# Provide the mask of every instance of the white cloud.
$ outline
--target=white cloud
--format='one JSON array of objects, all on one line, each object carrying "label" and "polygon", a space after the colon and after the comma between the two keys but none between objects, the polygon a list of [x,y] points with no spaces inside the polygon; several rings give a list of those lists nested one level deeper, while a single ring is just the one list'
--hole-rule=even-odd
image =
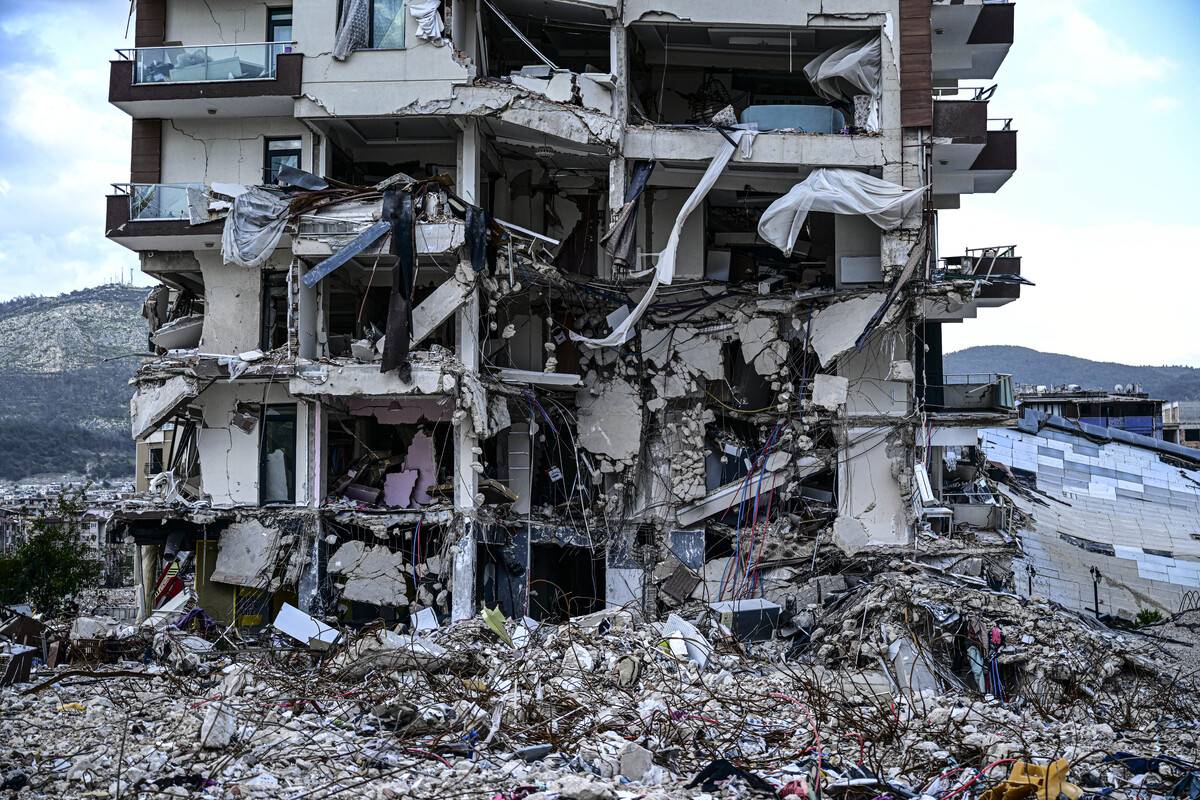
[{"label": "white cloud", "polygon": [[[0,183],[0,249],[7,254],[1,274],[0,299],[21,294],[50,294],[108,281],[137,263],[136,255],[108,241],[104,235],[105,195],[111,192],[110,182],[128,180],[130,118],[107,102],[108,62],[123,36],[125,4],[122,0],[89,3],[52,3],[32,5],[27,13],[9,15],[3,22],[5,32],[20,33],[31,51],[38,53],[37,63],[14,53],[0,69],[0,133],[6,146]],[[61,37],[61,19],[65,13],[90,32],[86,37]]]}]

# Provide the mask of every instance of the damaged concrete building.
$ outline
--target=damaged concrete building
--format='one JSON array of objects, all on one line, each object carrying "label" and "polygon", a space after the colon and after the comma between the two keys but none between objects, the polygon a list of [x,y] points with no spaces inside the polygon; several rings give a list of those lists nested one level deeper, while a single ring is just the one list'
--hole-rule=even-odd
[{"label": "damaged concrete building", "polygon": [[791,562],[816,539],[850,552],[909,543],[922,531],[978,521],[978,507],[943,498],[945,450],[978,444],[979,429],[1013,423],[1014,396],[1009,376],[950,376],[942,369],[941,328],[1017,298],[1024,282],[1012,246],[938,257],[935,219],[965,194],[995,192],[1016,170],[1016,132],[1010,121],[988,118],[988,93],[958,86],[992,79],[1012,43],[1014,5],[973,0],[775,0],[733,5],[712,0],[366,0],[273,2],[136,0],[135,46],[111,63],[110,101],[133,118],[131,176],[107,201],[107,237],[138,253],[143,271],[159,281],[144,308],[156,354],[138,369],[131,412],[144,491],[114,518],[138,546],[143,614],[162,601],[165,580],[193,571],[198,601],[212,617],[249,626],[269,622],[284,604],[346,620],[458,620],[498,606],[505,615],[553,621],[618,605],[658,611],[693,597],[714,603],[756,596],[768,571]]}]

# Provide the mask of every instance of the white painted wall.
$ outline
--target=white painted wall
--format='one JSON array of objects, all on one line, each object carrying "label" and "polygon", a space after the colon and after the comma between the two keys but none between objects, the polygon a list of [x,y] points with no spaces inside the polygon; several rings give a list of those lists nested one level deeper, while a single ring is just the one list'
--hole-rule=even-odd
[{"label": "white painted wall", "polygon": [[[876,259],[875,266],[875,273],[871,282],[879,282],[882,278],[879,259],[881,252],[880,229],[867,217],[860,215],[835,214],[835,262],[837,286],[841,287],[846,281],[843,272],[844,265],[842,259],[847,258],[867,257]],[[857,284],[865,281],[853,280]]]},{"label": "white painted wall", "polygon": [[215,181],[254,184],[261,184],[264,164],[264,138],[269,137],[297,136],[302,139],[301,166],[306,169],[313,167],[311,135],[304,125],[294,119],[277,117],[225,119],[219,115],[207,118],[164,120],[162,150],[162,183],[202,182],[208,184]]},{"label": "white painted wall", "polygon": [[262,270],[223,264],[219,250],[197,253],[205,286],[205,315],[200,348],[202,352],[218,354],[236,354],[255,349],[260,346]]},{"label": "white painted wall", "polygon": [[405,49],[355,51],[343,62],[335,61],[332,56],[337,24],[337,4],[331,0],[296,0],[293,4],[295,16],[295,36],[300,50],[306,54],[303,76],[304,97],[297,101],[297,116],[306,117],[365,115],[370,116],[386,114],[418,102],[450,97],[452,84],[467,82],[473,70],[455,61],[451,45],[439,46],[416,38],[415,20],[405,13]]},{"label": "white painted wall", "polygon": [[859,415],[876,416],[902,416],[908,413],[911,383],[887,380],[893,360],[906,359],[907,353],[904,336],[896,334],[871,337],[861,351],[850,350],[838,362],[838,375],[848,379],[847,412],[849,416]]},{"label": "white painted wall", "polygon": [[847,440],[839,454],[838,475],[838,514],[834,528],[835,541],[850,553],[869,546],[906,544],[910,538],[905,501],[900,491],[899,470],[905,456],[898,452],[900,444],[889,445],[888,437],[889,429],[869,428],[849,428],[846,434]]},{"label": "white painted wall", "polygon": [[[703,278],[705,265],[704,238],[704,209],[700,207],[693,211],[683,226],[676,264],[676,276],[680,278]],[[665,246],[676,219],[684,203],[691,193],[692,189],[670,189],[655,187],[653,191],[653,202],[649,204],[653,222],[652,241],[642,249],[648,252],[660,252]],[[639,219],[640,238],[645,241],[643,223]],[[639,265],[639,268],[652,266],[652,260]]]},{"label": "white painted wall", "polygon": [[[248,433],[231,424],[232,416],[238,402],[284,404],[296,402],[288,395],[286,384],[272,384],[216,381],[202,393],[197,404],[203,408],[204,424],[198,434],[202,488],[216,507],[229,507],[241,505],[257,505],[259,501],[259,457],[260,425]],[[309,492],[309,466],[307,442],[307,415],[301,407],[297,415],[296,488],[297,505],[307,504]]]},{"label": "white painted wall", "polygon": [[267,6],[287,6],[286,2],[260,2],[242,0],[167,0],[166,41],[189,45],[266,41]]}]

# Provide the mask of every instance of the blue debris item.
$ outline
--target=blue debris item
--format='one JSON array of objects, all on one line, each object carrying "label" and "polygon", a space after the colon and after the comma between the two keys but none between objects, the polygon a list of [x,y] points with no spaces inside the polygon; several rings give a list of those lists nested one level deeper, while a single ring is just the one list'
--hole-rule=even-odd
[{"label": "blue debris item", "polygon": [[361,233],[335,253],[318,264],[303,276],[301,280],[307,286],[312,288],[322,279],[345,264],[351,259],[373,244],[391,230],[391,222],[387,220],[380,220]]}]

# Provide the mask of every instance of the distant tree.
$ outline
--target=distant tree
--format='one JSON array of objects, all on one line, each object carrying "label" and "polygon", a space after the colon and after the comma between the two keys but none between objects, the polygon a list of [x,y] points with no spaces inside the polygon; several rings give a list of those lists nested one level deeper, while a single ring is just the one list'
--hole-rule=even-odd
[{"label": "distant tree", "polygon": [[40,514],[32,523],[30,534],[9,554],[0,554],[0,603],[29,603],[39,613],[49,616],[61,615],[69,609],[74,598],[81,590],[98,585],[103,563],[95,557],[81,536],[85,509],[80,495],[61,495],[51,511]]}]

